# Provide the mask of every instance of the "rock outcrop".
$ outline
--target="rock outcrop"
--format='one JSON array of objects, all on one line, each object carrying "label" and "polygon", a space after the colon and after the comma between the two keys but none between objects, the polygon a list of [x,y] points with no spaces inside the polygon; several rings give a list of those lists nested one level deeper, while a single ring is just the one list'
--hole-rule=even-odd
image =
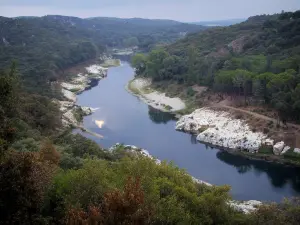
[{"label": "rock outcrop", "polygon": [[295,148],[293,152],[299,154],[300,154],[300,148]]},{"label": "rock outcrop", "polygon": [[75,126],[79,125],[80,121],[78,121],[76,115],[79,111],[82,116],[86,116],[92,114],[96,109],[88,107],[83,107],[76,105],[77,98],[76,94],[78,94],[82,92],[88,88],[92,85],[92,81],[101,79],[107,76],[107,69],[99,65],[92,65],[86,68],[86,74],[79,74],[75,77],[69,82],[65,82],[61,83],[62,91],[63,96],[65,97],[66,101],[57,101],[60,105],[60,111],[63,113],[62,118],[62,122],[64,126],[68,126],[72,125]]},{"label": "rock outcrop", "polygon": [[240,212],[242,212],[246,214],[250,213],[256,210],[262,203],[262,202],[254,200],[249,200],[251,201],[245,201],[241,202],[237,201],[231,201],[227,203],[234,208],[236,210]]},{"label": "rock outcrop", "polygon": [[280,154],[280,155],[284,155],[285,153],[291,149],[291,147],[287,146],[285,146]]},{"label": "rock outcrop", "polygon": [[182,131],[191,133],[198,134],[197,140],[208,143],[218,146],[226,148],[233,149],[248,150],[250,152],[254,152],[258,151],[259,147],[268,139],[266,135],[261,132],[253,132],[245,122],[245,121],[238,119],[233,119],[228,112],[220,111],[216,111],[206,108],[196,109],[192,114],[183,116],[179,120],[176,125],[176,129]]},{"label": "rock outcrop", "polygon": [[273,153],[276,155],[280,155],[284,148],[285,147],[285,143],[283,141],[276,143],[273,147]]},{"label": "rock outcrop", "polygon": [[74,103],[75,103],[77,99],[76,94],[75,94],[72,92],[68,90],[64,89],[62,89],[62,93],[65,98],[70,101]]}]

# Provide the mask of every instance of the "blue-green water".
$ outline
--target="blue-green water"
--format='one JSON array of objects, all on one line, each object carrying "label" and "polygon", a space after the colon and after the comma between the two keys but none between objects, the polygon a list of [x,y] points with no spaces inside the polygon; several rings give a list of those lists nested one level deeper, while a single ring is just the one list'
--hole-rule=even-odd
[{"label": "blue-green water", "polygon": [[[231,193],[234,199],[241,200],[251,200],[249,199],[272,201],[280,201],[284,197],[300,196],[300,169],[291,168],[260,161],[249,160],[239,156],[235,156],[223,151],[217,149],[213,149],[197,142],[195,138],[191,135],[175,131],[175,121],[171,114],[160,112],[149,107],[137,98],[126,91],[125,86],[133,77],[134,72],[128,63],[124,63],[121,67],[109,68],[108,77],[100,81],[98,85],[90,90],[86,91],[78,96],[78,105],[100,108],[92,115],[84,118],[84,126],[90,130],[103,135],[105,139],[100,139],[82,132],[82,134],[87,137],[94,140],[104,147],[109,147],[116,143],[122,143],[137,146],[148,150],[150,154],[161,160],[173,161],[178,166],[185,169],[192,175],[197,178],[213,184],[220,185],[227,184],[232,187]],[[103,120],[104,124],[101,129],[95,124],[95,120]],[[81,133],[78,129],[76,132]]]}]

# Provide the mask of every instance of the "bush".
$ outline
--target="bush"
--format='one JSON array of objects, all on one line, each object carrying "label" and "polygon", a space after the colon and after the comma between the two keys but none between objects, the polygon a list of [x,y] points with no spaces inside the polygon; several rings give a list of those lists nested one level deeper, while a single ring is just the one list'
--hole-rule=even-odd
[{"label": "bush", "polygon": [[186,90],[187,95],[192,97],[193,96],[197,93],[193,90],[193,88],[192,87],[188,87],[187,92]]},{"label": "bush", "polygon": [[40,143],[36,141],[32,138],[28,138],[15,142],[11,147],[15,150],[21,152],[35,152],[39,151],[39,147]]},{"label": "bush", "polygon": [[262,154],[273,154],[273,150],[272,146],[264,145],[263,145],[259,148],[258,152]]}]

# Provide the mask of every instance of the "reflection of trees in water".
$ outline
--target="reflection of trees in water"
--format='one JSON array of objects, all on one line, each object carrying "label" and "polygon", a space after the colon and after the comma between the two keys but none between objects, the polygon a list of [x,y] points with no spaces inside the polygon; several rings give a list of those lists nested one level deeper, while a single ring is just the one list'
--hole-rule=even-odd
[{"label": "reflection of trees in water", "polygon": [[150,118],[153,122],[158,124],[163,123],[167,123],[167,122],[175,119],[174,115],[171,114],[166,112],[163,112],[153,108],[154,107],[149,106],[148,109],[149,109],[148,112]]},{"label": "reflection of trees in water", "polygon": [[250,171],[250,170],[254,170],[255,174],[258,175],[265,172],[268,176],[273,186],[281,188],[287,183],[289,182],[292,184],[294,191],[300,192],[300,168],[294,168],[276,164],[263,161],[255,160],[251,160],[241,156],[231,154],[225,151],[219,151],[217,154],[217,158],[224,162],[237,168],[238,173],[246,173]]},{"label": "reflection of trees in water", "polygon": [[198,144],[197,137],[198,136],[192,135],[191,134],[191,139],[190,139],[192,144]]}]

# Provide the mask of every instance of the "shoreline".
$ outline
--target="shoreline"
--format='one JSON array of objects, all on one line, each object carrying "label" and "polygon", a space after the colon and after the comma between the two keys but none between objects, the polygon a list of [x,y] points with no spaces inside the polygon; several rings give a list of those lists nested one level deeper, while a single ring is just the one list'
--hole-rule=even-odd
[{"label": "shoreline", "polygon": [[174,114],[178,117],[178,112],[183,110],[186,108],[186,104],[179,98],[171,98],[166,96],[165,93],[162,93],[155,90],[152,90],[148,87],[151,85],[151,81],[141,78],[135,78],[131,80],[130,80],[125,87],[126,90],[133,95],[137,97],[141,100],[146,104],[150,106],[163,112],[166,112]]},{"label": "shoreline", "polygon": [[[187,122],[189,126],[195,126],[195,129],[190,129],[178,128],[178,123],[184,118],[190,116],[198,110],[195,110],[192,114],[186,115],[180,115],[178,112],[182,110],[172,111],[168,110],[161,106],[157,105],[157,101],[153,101],[147,98],[148,92],[153,93],[160,93],[149,88],[151,82],[146,79],[140,78],[135,78],[129,81],[125,87],[127,91],[141,100],[146,104],[161,111],[170,113],[175,115],[178,120],[176,126],[176,130],[197,135],[197,141],[206,145],[217,148],[223,151],[227,151],[228,153],[241,156],[249,159],[263,161],[291,167],[300,167],[300,160],[288,158],[283,157],[286,154],[297,154],[298,149],[294,150],[283,142],[276,142],[261,132],[254,132],[249,128],[247,123],[243,120],[235,119],[232,118],[228,121],[230,124],[219,129],[224,131],[221,136],[218,126],[215,131],[208,132],[207,129],[217,127],[212,120],[217,120],[218,116],[212,119],[210,123],[198,125],[194,118]],[[226,111],[219,110],[208,109],[217,114],[227,113]],[[222,138],[231,132],[231,136],[227,137],[227,145]],[[133,82],[139,79],[145,84],[137,85]],[[260,152],[262,148],[268,149],[269,153]],[[167,97],[164,103],[165,105],[169,105]],[[237,126],[237,129],[232,129],[232,126]],[[280,145],[282,143],[281,147],[277,148],[276,146]],[[198,109],[202,111],[205,107]],[[228,147],[228,142],[232,143]],[[209,137],[214,135],[213,139]],[[205,115],[201,116],[205,118]],[[300,153],[298,158],[300,159]]]},{"label": "shoreline", "polygon": [[[107,76],[107,72],[110,67],[119,66],[121,62],[117,59],[113,59],[104,55],[100,59],[103,63],[96,63],[96,59],[91,61],[95,63],[84,63],[80,65],[75,66],[77,74],[72,76],[69,80],[60,83],[62,89],[61,90],[63,96],[65,100],[61,101],[55,99],[53,101],[59,104],[62,115],[62,122],[64,127],[75,127],[93,135],[100,138],[103,138],[102,135],[92,132],[83,127],[81,123],[82,123],[83,117],[93,114],[97,109],[92,108],[90,107],[80,106],[76,104],[77,100],[77,96],[86,91],[98,85],[99,81]],[[72,67],[68,70],[72,71]]]}]

